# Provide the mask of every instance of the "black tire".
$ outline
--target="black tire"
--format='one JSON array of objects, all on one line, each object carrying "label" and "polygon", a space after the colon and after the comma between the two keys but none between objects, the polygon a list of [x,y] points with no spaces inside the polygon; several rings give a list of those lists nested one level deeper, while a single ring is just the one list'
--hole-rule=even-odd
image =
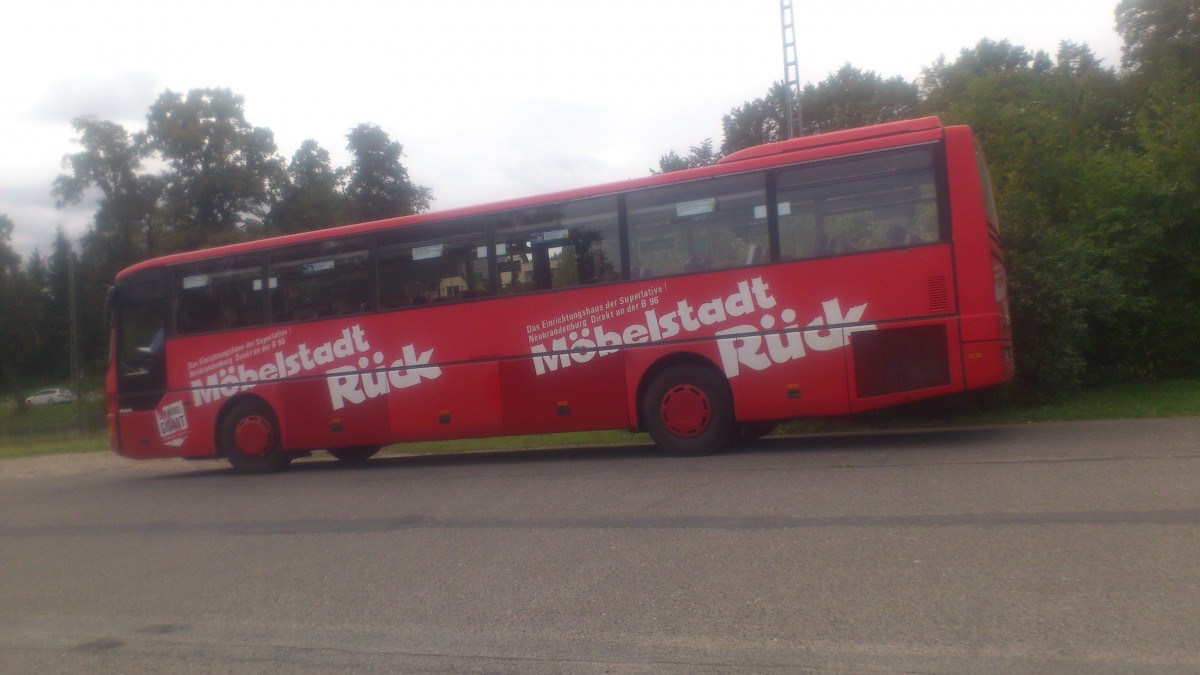
[{"label": "black tire", "polygon": [[218,433],[219,448],[236,471],[243,474],[259,474],[275,472],[284,468],[291,461],[282,448],[277,418],[271,408],[263,400],[250,398],[243,400],[234,405],[224,419]]},{"label": "black tire", "polygon": [[681,364],[669,367],[654,377],[646,389],[641,402],[642,422],[652,438],[664,453],[673,456],[699,456],[713,453],[726,443],[733,429],[734,422],[732,397],[727,380],[713,369],[693,364]]},{"label": "black tire", "polygon": [[380,446],[354,446],[350,447],[329,448],[328,453],[343,463],[352,464],[364,463],[380,451]]},{"label": "black tire", "polygon": [[773,421],[756,421],[740,423],[736,424],[736,431],[735,438],[743,442],[751,442],[759,440],[773,432],[778,427],[778,422]]}]

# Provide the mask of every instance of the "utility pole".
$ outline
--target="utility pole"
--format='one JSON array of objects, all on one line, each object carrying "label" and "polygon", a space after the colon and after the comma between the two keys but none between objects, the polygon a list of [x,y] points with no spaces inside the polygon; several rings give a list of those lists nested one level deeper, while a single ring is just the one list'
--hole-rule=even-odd
[{"label": "utility pole", "polygon": [[798,137],[803,135],[803,121],[800,96],[801,92],[799,78],[796,39],[791,0],[781,0],[781,18],[785,69],[784,88],[784,103],[786,110],[786,138]]}]

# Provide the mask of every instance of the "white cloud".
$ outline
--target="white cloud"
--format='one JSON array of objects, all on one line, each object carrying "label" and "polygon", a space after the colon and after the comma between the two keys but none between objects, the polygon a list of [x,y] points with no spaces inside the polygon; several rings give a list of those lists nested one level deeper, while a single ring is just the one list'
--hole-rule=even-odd
[{"label": "white cloud", "polygon": [[160,93],[159,79],[147,72],[132,72],[109,78],[97,79],[75,78],[60,80],[52,84],[30,110],[30,117],[37,122],[68,123],[77,117],[90,116],[125,124],[142,124],[150,105]]}]

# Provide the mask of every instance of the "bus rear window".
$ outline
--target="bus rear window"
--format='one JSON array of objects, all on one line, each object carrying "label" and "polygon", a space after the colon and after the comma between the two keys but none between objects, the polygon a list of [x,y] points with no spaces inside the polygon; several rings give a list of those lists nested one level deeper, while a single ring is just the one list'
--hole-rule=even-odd
[{"label": "bus rear window", "polygon": [[997,233],[999,233],[1000,226],[991,177],[982,151],[976,148],[976,157],[981,185],[988,222],[991,228]]}]

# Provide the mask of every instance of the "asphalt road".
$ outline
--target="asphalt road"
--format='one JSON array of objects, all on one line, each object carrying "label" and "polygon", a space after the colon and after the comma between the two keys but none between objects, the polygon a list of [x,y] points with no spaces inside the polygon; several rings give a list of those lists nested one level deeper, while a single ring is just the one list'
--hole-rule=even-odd
[{"label": "asphalt road", "polygon": [[133,462],[105,454],[0,462],[0,672],[339,672],[638,673],[775,672],[1068,673],[1200,672],[1200,417],[1163,420],[1064,423],[965,430],[776,439],[720,457],[665,459],[648,446],[435,457],[384,457],[357,469],[314,458],[278,475],[243,478],[217,463]]}]

